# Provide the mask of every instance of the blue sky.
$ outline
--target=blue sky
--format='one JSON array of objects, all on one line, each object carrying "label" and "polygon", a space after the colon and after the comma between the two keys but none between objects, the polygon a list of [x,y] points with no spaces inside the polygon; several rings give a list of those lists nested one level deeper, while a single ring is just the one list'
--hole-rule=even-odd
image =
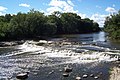
[{"label": "blue sky", "polygon": [[6,13],[15,14],[19,12],[28,12],[30,9],[35,8],[33,9],[38,10],[45,13],[47,15],[48,15],[55,11],[68,12],[72,12],[76,13],[82,17],[82,18],[86,18],[87,17],[94,20],[94,21],[99,23],[99,24],[101,28],[104,24],[105,18],[107,16],[109,16],[109,14],[116,13],[120,8],[120,0],[0,0],[0,15],[5,15]]}]

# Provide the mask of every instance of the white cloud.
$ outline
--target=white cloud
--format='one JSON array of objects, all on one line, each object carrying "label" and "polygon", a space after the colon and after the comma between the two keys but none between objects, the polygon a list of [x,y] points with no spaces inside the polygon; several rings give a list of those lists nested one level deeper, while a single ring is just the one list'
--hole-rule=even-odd
[{"label": "white cloud", "polygon": [[0,16],[3,15],[5,15],[1,12],[0,11]]},{"label": "white cloud", "polygon": [[97,14],[93,14],[90,19],[91,19],[98,23],[100,27],[103,27],[104,25],[105,20],[108,15],[109,17],[109,15]]},{"label": "white cloud", "polygon": [[87,17],[86,14],[78,13],[79,16],[83,19]]},{"label": "white cloud", "polygon": [[104,10],[107,12],[112,13],[114,13],[118,11],[114,9],[116,8],[108,7]]},{"label": "white cloud", "polygon": [[62,9],[58,7],[49,7],[51,8],[47,8],[47,12],[46,15],[48,15],[54,12],[55,11],[60,11],[61,13]]},{"label": "white cloud", "polygon": [[49,4],[49,6],[59,7],[62,8],[66,5],[68,4],[64,1],[56,0],[51,0]]},{"label": "white cloud", "polygon": [[[67,1],[59,0],[51,0],[49,4],[50,7],[49,8],[48,7],[46,11],[47,15],[48,15],[55,11],[65,12],[69,12],[76,13],[80,16],[81,16],[82,19],[87,18],[87,15],[79,12],[78,10],[74,10],[74,5],[71,0],[65,0]],[[96,14],[94,14],[90,17],[88,17],[98,23],[100,27],[103,27],[104,26],[105,18],[110,15]],[[96,5],[96,8],[101,8],[101,6]],[[112,12],[113,12],[117,10],[112,10]],[[109,11],[108,9],[107,11]],[[111,10],[110,9],[110,11],[111,11]]]},{"label": "white cloud", "polygon": [[49,4],[49,6],[51,7],[47,8],[47,14],[50,14],[55,11],[66,12],[70,12],[77,13],[79,11],[75,10],[74,9],[73,7],[74,5],[71,0],[64,1],[60,0],[51,0]]},{"label": "white cloud", "polygon": [[0,6],[0,15],[5,15],[5,13],[4,12],[8,9],[6,7]]},{"label": "white cloud", "polygon": [[2,6],[0,6],[0,11],[4,11],[8,9],[7,8]]},{"label": "white cloud", "polygon": [[26,7],[30,7],[30,5],[28,4],[22,3],[20,4],[19,5],[19,6]]},{"label": "white cloud", "polygon": [[54,12],[55,11],[65,12],[69,12],[76,13],[83,19],[87,17],[86,14],[81,13],[77,10],[74,10],[74,5],[72,1],[70,0],[65,1],[61,0],[51,0],[49,4],[50,7],[46,9],[46,13],[45,11],[46,15],[48,15]]},{"label": "white cloud", "polygon": [[67,3],[71,5],[71,6],[75,6],[74,5],[71,0],[67,0]]}]

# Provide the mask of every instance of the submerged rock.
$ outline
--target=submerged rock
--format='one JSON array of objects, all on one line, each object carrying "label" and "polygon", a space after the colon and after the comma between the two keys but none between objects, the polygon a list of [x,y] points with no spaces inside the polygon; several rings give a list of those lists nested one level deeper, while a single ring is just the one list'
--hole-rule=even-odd
[{"label": "submerged rock", "polygon": [[58,70],[61,72],[62,72],[62,69]]},{"label": "submerged rock", "polygon": [[50,74],[54,73],[54,70],[53,70],[47,74],[51,75]]},{"label": "submerged rock", "polygon": [[94,77],[94,74],[90,74],[90,77]]},{"label": "submerged rock", "polygon": [[81,77],[76,77],[76,80],[81,80]]},{"label": "submerged rock", "polygon": [[118,61],[120,61],[120,57],[119,56]]},{"label": "submerged rock", "polygon": [[33,73],[33,75],[38,75],[38,73]]},{"label": "submerged rock", "polygon": [[96,76],[93,78],[97,79],[100,77]]},{"label": "submerged rock", "polygon": [[42,46],[46,43],[39,43],[35,44],[38,46]]},{"label": "submerged rock", "polygon": [[15,42],[1,42],[0,45],[0,47],[12,46],[19,45]]},{"label": "submerged rock", "polygon": [[24,72],[26,73],[21,73],[16,76],[17,79],[27,79],[28,77],[29,72]]},{"label": "submerged rock", "polygon": [[71,68],[67,66],[67,67],[64,68],[64,71],[67,72],[72,72],[72,68]]},{"label": "submerged rock", "polygon": [[13,46],[19,45],[24,43],[24,41],[22,40],[20,41],[12,41],[8,42],[10,41],[6,42],[0,42],[0,47],[4,47]]},{"label": "submerged rock", "polygon": [[83,78],[87,78],[88,76],[89,75],[85,74],[84,73]]},{"label": "submerged rock", "polygon": [[68,77],[69,75],[69,73],[63,73],[64,78],[65,77]]},{"label": "submerged rock", "polygon": [[104,73],[100,72],[99,75],[102,75]]}]

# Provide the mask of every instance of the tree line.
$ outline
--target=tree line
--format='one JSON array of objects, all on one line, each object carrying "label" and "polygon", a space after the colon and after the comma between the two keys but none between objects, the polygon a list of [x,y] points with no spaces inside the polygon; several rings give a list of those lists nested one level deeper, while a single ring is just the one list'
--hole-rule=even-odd
[{"label": "tree line", "polygon": [[108,32],[111,39],[120,39],[120,11],[117,11],[119,12],[108,17],[106,17],[104,28],[105,31]]},{"label": "tree line", "polygon": [[100,31],[100,29],[98,23],[94,22],[95,21],[88,19],[90,18],[81,19],[81,17],[75,13],[62,13],[58,11],[54,12],[50,15],[43,15],[45,14],[38,11],[36,11],[33,9],[26,13],[22,13],[20,12],[15,15],[7,14],[4,16],[0,16],[0,40],[18,39],[33,38],[41,36],[48,36],[64,34],[72,34],[87,33]]}]

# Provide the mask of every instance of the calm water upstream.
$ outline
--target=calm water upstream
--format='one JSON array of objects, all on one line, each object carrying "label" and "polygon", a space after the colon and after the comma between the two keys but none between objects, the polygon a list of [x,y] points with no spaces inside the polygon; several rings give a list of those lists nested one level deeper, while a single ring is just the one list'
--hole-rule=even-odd
[{"label": "calm water upstream", "polygon": [[[16,75],[19,73],[29,71],[29,76],[27,80],[75,80],[75,77],[78,76],[82,77],[84,74],[91,75],[89,74],[94,74],[95,76],[99,76],[98,80],[109,80],[109,70],[112,64],[112,62],[117,60],[120,52],[120,45],[119,43],[110,41],[106,39],[105,34],[104,32],[101,32],[97,33],[87,34],[67,35],[63,35],[58,37],[60,38],[55,38],[45,41],[46,40],[34,41],[27,41],[21,45],[14,46],[10,47],[1,47],[0,50],[0,80],[16,80]],[[73,68],[72,72],[69,73],[69,77],[63,77],[64,69],[65,66],[68,66]],[[93,77],[87,76],[89,77],[82,79],[84,80],[97,80],[93,78],[95,77]]]}]

